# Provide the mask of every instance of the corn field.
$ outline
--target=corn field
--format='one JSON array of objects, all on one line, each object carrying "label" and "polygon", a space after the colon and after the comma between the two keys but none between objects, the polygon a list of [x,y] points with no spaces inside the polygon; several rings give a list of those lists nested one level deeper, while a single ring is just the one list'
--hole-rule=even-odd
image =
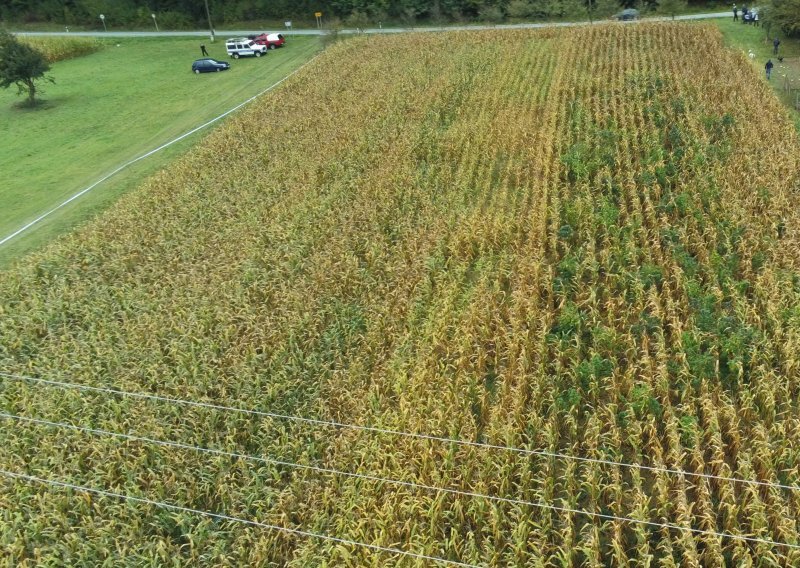
[{"label": "corn field", "polygon": [[52,63],[85,55],[98,51],[102,48],[102,43],[97,39],[85,37],[68,37],[60,36],[56,37],[34,36],[20,36],[19,40],[43,53],[48,62]]},{"label": "corn field", "polygon": [[[337,43],[268,97],[254,104],[94,222],[0,276],[0,470],[417,554],[412,556],[0,475],[0,540],[7,566],[423,566],[443,564],[541,567],[598,566],[800,566],[800,218],[797,202],[800,145],[786,111],[742,55],[726,50],[714,28],[673,24],[610,25],[594,27],[363,37]],[[366,430],[232,411],[232,407],[374,428]],[[139,398],[19,379],[30,377],[137,393]],[[453,441],[401,435],[388,431],[424,434]],[[167,398],[207,403],[186,407]]]}]

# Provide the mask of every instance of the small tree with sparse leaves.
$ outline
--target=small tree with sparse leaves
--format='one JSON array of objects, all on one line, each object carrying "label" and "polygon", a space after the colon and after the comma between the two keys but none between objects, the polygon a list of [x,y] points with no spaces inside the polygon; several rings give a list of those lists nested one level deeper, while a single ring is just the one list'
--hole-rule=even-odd
[{"label": "small tree with sparse leaves", "polygon": [[44,80],[52,82],[54,80],[44,74],[51,69],[44,55],[37,50],[21,42],[12,34],[4,30],[0,30],[0,87],[7,88],[13,85],[17,85],[19,94],[27,94],[27,105],[32,106],[36,104],[37,82]]},{"label": "small tree with sparse leaves", "polygon": [[658,9],[663,13],[670,16],[674,20],[677,13],[678,13],[686,9],[688,4],[687,4],[686,0],[661,0],[658,4]]},{"label": "small tree with sparse leaves", "polygon": [[800,0],[771,0],[767,5],[771,21],[780,31],[789,36],[796,37],[800,37]]}]

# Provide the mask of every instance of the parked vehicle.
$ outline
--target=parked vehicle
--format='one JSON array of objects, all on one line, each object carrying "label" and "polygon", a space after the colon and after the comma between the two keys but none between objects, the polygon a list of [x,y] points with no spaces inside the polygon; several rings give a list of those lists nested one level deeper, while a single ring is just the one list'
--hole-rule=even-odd
[{"label": "parked vehicle", "polygon": [[279,33],[272,33],[270,34],[264,33],[257,36],[254,36],[253,40],[260,45],[266,46],[269,49],[275,49],[284,45],[286,41],[285,37]]},{"label": "parked vehicle", "polygon": [[629,8],[623,10],[619,13],[614,16],[620,21],[630,21],[639,19],[639,14],[638,10]]},{"label": "parked vehicle", "polygon": [[229,69],[231,65],[227,62],[209,58],[195,60],[192,65],[192,71],[197,74],[208,72],[217,72]]},{"label": "parked vehicle", "polygon": [[251,56],[259,57],[266,53],[267,47],[256,43],[252,40],[245,38],[234,38],[226,41],[226,52],[236,60],[240,57]]}]

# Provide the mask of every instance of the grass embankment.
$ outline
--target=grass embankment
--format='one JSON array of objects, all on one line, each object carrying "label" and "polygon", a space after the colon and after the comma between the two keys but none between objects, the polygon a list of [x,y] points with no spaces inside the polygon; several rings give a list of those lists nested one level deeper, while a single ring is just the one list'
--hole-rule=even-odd
[{"label": "grass embankment", "polygon": [[[758,27],[742,24],[741,20],[733,23],[732,15],[730,19],[717,21],[716,24],[722,33],[727,45],[746,54],[751,50],[755,55],[754,59],[747,58],[760,74],[762,78],[766,80],[764,66],[768,59],[772,59],[774,66],[770,84],[781,101],[789,108],[799,133],[800,131],[800,110],[798,106],[800,90],[800,40],[785,37],[774,25],[770,30],[769,37],[763,26]],[[779,55],[784,57],[784,62],[779,62],[773,51],[772,39],[776,36],[780,38]],[[760,112],[760,109],[753,109],[754,112]]]},{"label": "grass embankment", "polygon": [[[767,85],[740,55],[724,49],[716,29],[667,23],[550,30],[470,32],[357,38],[334,46],[261,105],[253,105],[103,216],[0,278],[0,366],[2,370],[261,410],[267,410],[662,468],[646,470],[314,426],[231,412],[2,381],[0,405],[4,412],[248,454],[235,458],[4,418],[0,430],[0,468],[40,476],[484,566],[799,566],[800,551],[774,543],[800,543],[798,492],[782,487],[729,482],[725,477],[800,486],[800,210],[795,205],[800,156],[797,134]],[[423,565],[373,551],[7,479],[0,481],[0,543],[14,565],[378,566]],[[503,503],[264,463],[264,457],[526,501]],[[758,538],[762,543],[712,535],[713,531]],[[633,517],[639,524],[589,516]],[[700,52],[705,64],[688,65]]]},{"label": "grass embankment", "polygon": [[[33,109],[19,108],[15,89],[0,91],[0,134],[5,142],[0,147],[0,170],[4,182],[0,186],[0,239],[9,234],[124,163],[171,140],[227,110],[275,82],[306,62],[318,49],[318,38],[291,37],[285,48],[270,52],[266,58],[233,60],[231,71],[197,76],[190,72],[191,62],[199,56],[201,39],[191,38],[122,39],[109,42],[102,52],[53,64],[51,72],[56,84],[44,84],[43,104]],[[26,233],[0,248],[0,266],[5,266],[26,252],[35,250],[109,205],[119,196],[201,139],[201,132],[123,171]],[[213,57],[227,59],[223,42],[205,43]],[[252,152],[270,152],[270,141],[254,146]],[[270,104],[266,98],[255,104]]]}]

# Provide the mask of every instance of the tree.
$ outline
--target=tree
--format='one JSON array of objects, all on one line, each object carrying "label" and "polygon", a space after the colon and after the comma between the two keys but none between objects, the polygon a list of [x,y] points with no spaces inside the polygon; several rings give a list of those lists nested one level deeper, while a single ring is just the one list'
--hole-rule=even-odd
[{"label": "tree", "polygon": [[759,21],[761,26],[765,33],[765,37],[764,42],[768,43],[772,40],[771,31],[773,24],[773,15],[769,5],[767,5],[758,9]]},{"label": "tree", "polygon": [[[780,28],[786,34],[792,36],[800,36],[800,0],[772,0],[767,7],[770,17],[772,23]],[[759,16],[761,20],[761,12]]]},{"label": "tree", "polygon": [[357,10],[352,12],[344,21],[345,25],[350,28],[354,28],[358,30],[364,30],[370,26],[370,21],[368,15],[365,13]]},{"label": "tree", "polygon": [[508,17],[515,19],[524,19],[530,17],[533,12],[533,8],[531,4],[528,0],[511,0],[507,8]]},{"label": "tree", "polygon": [[686,0],[660,0],[658,7],[660,11],[669,16],[674,20],[677,13],[687,8],[687,4]]},{"label": "tree", "polygon": [[13,84],[17,85],[19,94],[27,92],[28,100],[28,105],[32,106],[36,104],[35,96],[37,92],[37,82],[43,80],[53,82],[52,78],[45,76],[50,67],[44,55],[37,50],[18,41],[15,36],[4,30],[0,30],[0,87],[7,88]]},{"label": "tree", "polygon": [[619,0],[596,0],[595,5],[596,14],[600,18],[608,19],[620,11],[621,7]]},{"label": "tree", "polygon": [[616,13],[620,8],[620,4],[618,0],[588,0],[586,6],[590,21],[592,22],[596,19],[606,19]]},{"label": "tree", "polygon": [[489,5],[485,5],[480,8],[479,13],[479,17],[480,21],[490,23],[496,24],[502,22],[504,15],[502,9],[498,6]]}]

